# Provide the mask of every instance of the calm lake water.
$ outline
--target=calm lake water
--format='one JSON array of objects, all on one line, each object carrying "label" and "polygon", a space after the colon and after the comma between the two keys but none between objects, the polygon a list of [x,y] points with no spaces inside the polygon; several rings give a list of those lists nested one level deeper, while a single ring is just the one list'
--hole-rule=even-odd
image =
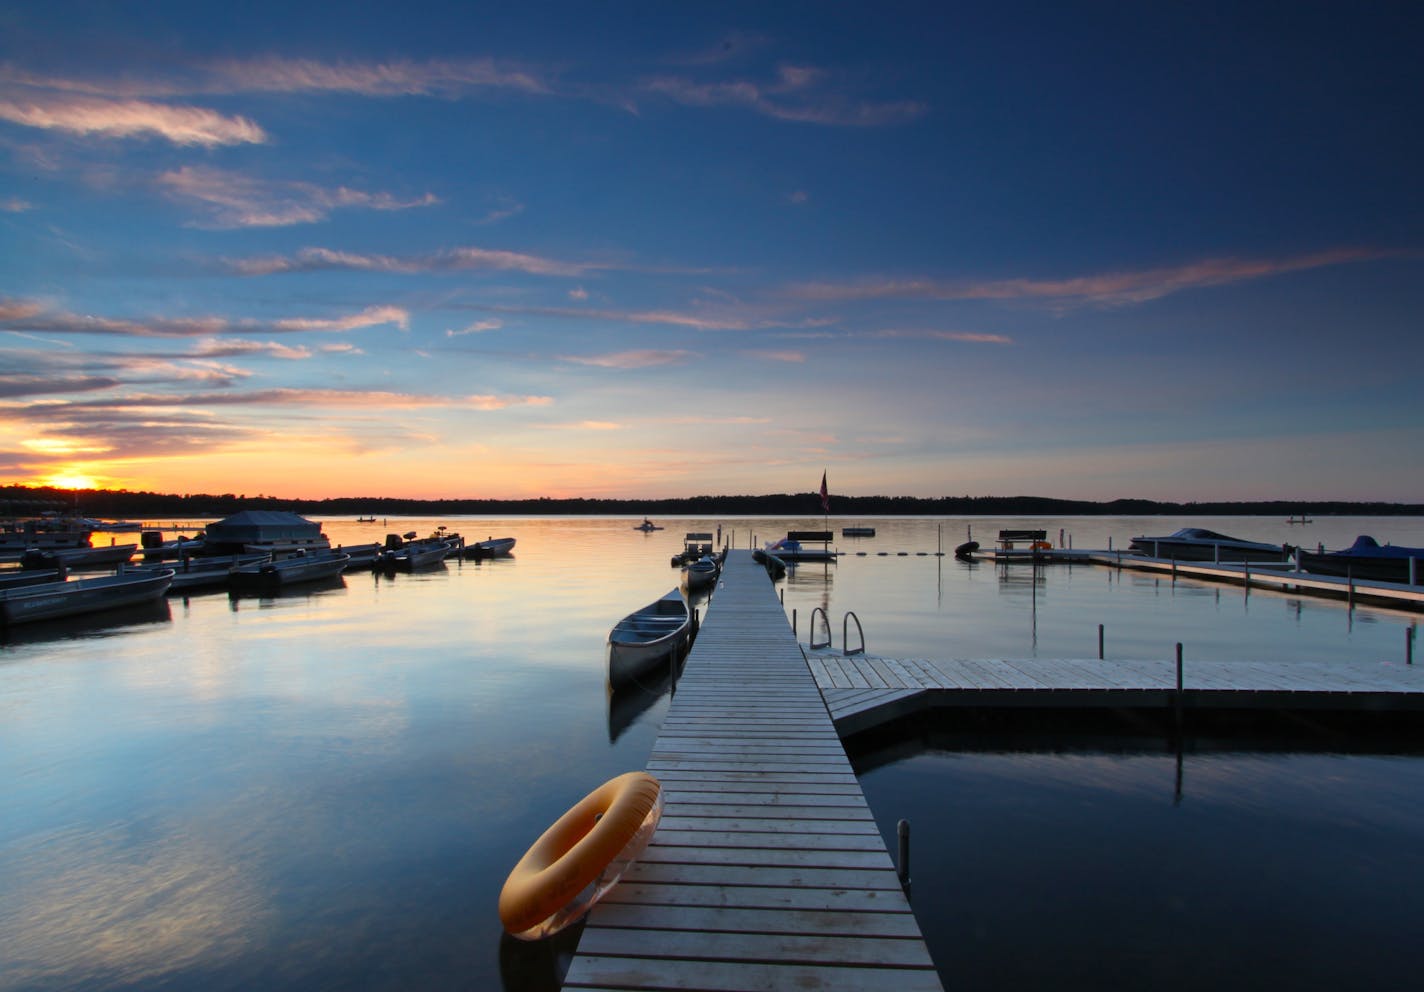
[{"label": "calm lake water", "polygon": [[[687,530],[717,531],[740,548],[823,520],[665,519],[663,532],[634,533],[629,519],[391,519],[372,524],[325,520],[333,542],[357,543],[444,524],[471,539],[515,535],[515,557],[387,578],[366,573],[269,599],[205,593],[99,625],[19,628],[0,651],[0,989],[551,988],[572,941],[533,947],[503,939],[494,906],[506,873],[549,822],[601,781],[644,764],[668,700],[655,694],[608,697],[603,644],[614,621],[677,583],[669,561]],[[1322,733],[1225,742],[1188,738],[1181,755],[1150,735],[1023,734],[1021,729],[926,726],[854,746],[863,785],[887,837],[901,816],[914,824],[915,907],[936,959],[954,988],[1222,987],[1384,985],[1414,977],[1410,921],[1424,908],[1424,763],[1410,741],[1360,743]],[[987,544],[999,527],[1040,526],[1084,549],[1195,523],[1248,539],[1345,547],[1361,532],[1400,544],[1424,545],[1424,520],[1327,518],[1303,527],[1267,518],[831,519],[831,526],[873,524],[877,538],[839,540],[840,564],[799,568],[780,585],[804,643],[812,610],[826,611],[839,648],[844,612],[856,612],[872,654],[927,657],[1095,657],[1100,622],[1111,658],[1170,657],[1178,640],[1191,658],[1347,659],[1400,665],[1411,614],[1081,566],[1009,571],[932,555],[973,536]]]}]

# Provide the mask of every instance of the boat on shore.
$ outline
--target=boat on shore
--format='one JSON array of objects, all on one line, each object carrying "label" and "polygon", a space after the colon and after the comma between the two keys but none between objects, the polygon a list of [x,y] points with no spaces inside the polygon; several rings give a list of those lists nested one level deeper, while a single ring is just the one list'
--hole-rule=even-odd
[{"label": "boat on shore", "polygon": [[144,603],[161,598],[169,587],[174,573],[170,568],[148,575],[120,574],[83,579],[45,582],[33,585],[0,589],[0,618],[6,625],[64,618]]},{"label": "boat on shore", "polygon": [[632,683],[673,657],[685,647],[691,635],[691,617],[687,603],[678,589],[673,589],[669,593],[623,618],[611,629],[607,643],[607,665],[609,685],[616,689]]},{"label": "boat on shore", "polygon": [[464,555],[468,558],[483,558],[503,556],[510,554],[516,542],[516,538],[508,537],[496,539],[492,537],[484,541],[469,543],[464,546]]},{"label": "boat on shore", "polygon": [[1289,546],[1247,541],[1202,528],[1186,527],[1165,536],[1141,536],[1131,539],[1130,550],[1154,558],[1182,561],[1231,562],[1284,562],[1289,560],[1293,549]]},{"label": "boat on shore", "polygon": [[255,589],[265,591],[273,591],[295,585],[314,582],[339,576],[350,561],[350,555],[329,550],[301,550],[287,557],[260,561],[232,568],[229,574],[233,589]]},{"label": "boat on shore", "polygon": [[1387,545],[1380,545],[1371,535],[1359,535],[1350,548],[1334,552],[1308,552],[1303,549],[1299,552],[1299,564],[1303,570],[1310,573],[1349,577],[1355,579],[1406,584],[1411,584],[1411,559],[1414,563],[1413,585],[1424,583],[1424,548]]}]

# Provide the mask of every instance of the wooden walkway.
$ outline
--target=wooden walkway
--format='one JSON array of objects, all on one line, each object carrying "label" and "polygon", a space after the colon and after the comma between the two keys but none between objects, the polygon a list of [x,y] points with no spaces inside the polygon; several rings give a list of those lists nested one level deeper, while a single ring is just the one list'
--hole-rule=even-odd
[{"label": "wooden walkway", "polygon": [[[849,655],[812,654],[807,660],[840,734],[850,735],[927,708],[958,706],[1007,707],[1115,707],[1164,708],[1177,705],[1175,660],[1102,661],[1094,659],[956,660],[893,659],[861,655]],[[1338,663],[1188,661],[1183,664],[1183,709],[1206,708],[1424,710],[1424,665],[1342,662]]]},{"label": "wooden walkway", "polygon": [[666,790],[664,816],[645,855],[591,913],[563,986],[568,989],[745,990],[941,990],[941,983],[825,704],[765,573],[747,551],[732,551],[647,765]]}]

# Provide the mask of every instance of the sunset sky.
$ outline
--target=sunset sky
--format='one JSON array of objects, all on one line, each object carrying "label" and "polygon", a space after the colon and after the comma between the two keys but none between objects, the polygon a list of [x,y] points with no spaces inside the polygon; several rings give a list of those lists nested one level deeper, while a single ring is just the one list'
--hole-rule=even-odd
[{"label": "sunset sky", "polygon": [[0,23],[0,481],[291,497],[683,496],[815,490],[825,470],[834,494],[1031,495],[1096,499],[1424,499],[1424,93],[1418,4],[555,3],[189,3],[3,3]]}]

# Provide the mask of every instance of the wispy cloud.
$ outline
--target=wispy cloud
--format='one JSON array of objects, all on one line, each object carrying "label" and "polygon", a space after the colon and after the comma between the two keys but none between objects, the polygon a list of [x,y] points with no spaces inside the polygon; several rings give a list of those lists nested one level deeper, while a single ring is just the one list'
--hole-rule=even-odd
[{"label": "wispy cloud", "polygon": [[265,275],[335,270],[371,271],[404,274],[481,270],[514,271],[535,275],[575,276],[603,266],[587,263],[570,263],[519,252],[468,247],[457,247],[434,253],[414,256],[371,255],[312,247],[288,256],[269,256],[229,261],[229,267],[235,272],[246,275]]},{"label": "wispy cloud", "polygon": [[94,97],[38,94],[26,97],[0,97],[0,119],[24,126],[46,130],[55,130],[83,136],[95,135],[108,138],[159,137],[179,145],[215,146],[265,143],[269,138],[260,126],[245,117],[224,115],[206,108],[163,104],[140,100],[110,100]]},{"label": "wispy cloud", "polygon": [[206,79],[198,83],[219,92],[317,92],[353,94],[374,97],[425,95],[454,96],[473,90],[507,90],[536,95],[550,93],[550,85],[541,70],[488,58],[444,60],[395,60],[380,62],[324,62],[319,60],[267,57],[257,59],[216,61],[204,67]]},{"label": "wispy cloud", "polygon": [[432,193],[403,199],[389,193],[364,191],[344,186],[324,187],[304,182],[266,182],[234,172],[210,168],[187,166],[161,174],[157,184],[174,199],[199,203],[206,213],[206,226],[222,229],[229,228],[286,226],[321,221],[336,209],[358,209],[393,211],[434,205],[440,200]]},{"label": "wispy cloud", "polygon": [[633,369],[682,364],[696,357],[695,353],[683,350],[664,350],[646,349],[587,356],[571,355],[558,355],[560,360],[573,363],[606,368]]},{"label": "wispy cloud", "polygon": [[521,314],[591,321],[671,326],[701,331],[744,331],[796,327],[816,327],[831,324],[833,320],[814,318],[782,318],[760,309],[733,305],[700,307],[689,310],[625,310],[570,307],[529,307],[490,305],[478,309],[505,314]]},{"label": "wispy cloud", "polygon": [[446,329],[446,336],[452,338],[466,335],[483,333],[503,328],[503,322],[497,319],[490,319],[475,322],[461,329]]},{"label": "wispy cloud", "polygon": [[928,108],[923,102],[912,100],[877,101],[854,96],[835,87],[836,80],[824,70],[806,66],[782,65],[771,81],[731,80],[702,81],[676,76],[660,76],[644,80],[639,89],[684,105],[699,107],[740,106],[763,115],[782,120],[831,126],[876,127],[906,123],[924,115]]},{"label": "wispy cloud", "polygon": [[9,197],[0,199],[0,212],[15,213],[22,213],[33,209],[33,204],[28,201],[18,197]]},{"label": "wispy cloud", "polygon": [[115,318],[78,314],[47,308],[33,301],[0,298],[0,330],[26,331],[57,334],[90,334],[144,337],[212,337],[229,333],[339,332],[391,323],[405,331],[409,326],[409,313],[402,308],[391,306],[371,306],[357,313],[334,318],[288,318],[267,322],[248,319],[236,320],[212,316],[179,318],[157,317],[143,319]]},{"label": "wispy cloud", "polygon": [[276,342],[263,342],[240,339],[214,339],[204,340],[195,346],[192,353],[195,357],[240,357],[263,356],[289,360],[302,360],[311,358],[313,354],[310,348],[289,346]]},{"label": "wispy cloud", "polygon": [[877,278],[845,283],[804,283],[788,287],[790,296],[819,302],[885,299],[990,300],[1029,301],[1058,306],[1119,306],[1150,301],[1183,291],[1230,284],[1325,267],[1390,257],[1393,253],[1375,249],[1343,248],[1277,259],[1208,259],[1176,266],[1056,279],[1022,278],[986,281],[948,280],[920,278]]},{"label": "wispy cloud", "polygon": [[788,350],[767,350],[755,349],[741,352],[747,357],[758,360],[788,363],[803,363],[807,360],[807,356],[804,352]]},{"label": "wispy cloud", "polygon": [[385,409],[458,408],[492,411],[521,406],[548,406],[554,401],[548,396],[477,394],[456,397],[377,390],[351,390],[296,388],[197,393],[138,393],[91,402],[83,401],[32,405],[0,404],[0,412],[13,416],[72,416],[79,411],[176,408],[198,410],[215,407],[283,406],[303,406],[324,408]]},{"label": "wispy cloud", "polygon": [[1011,337],[994,333],[949,331],[939,330],[882,330],[869,333],[871,338],[896,338],[1007,345],[1015,343]]}]

